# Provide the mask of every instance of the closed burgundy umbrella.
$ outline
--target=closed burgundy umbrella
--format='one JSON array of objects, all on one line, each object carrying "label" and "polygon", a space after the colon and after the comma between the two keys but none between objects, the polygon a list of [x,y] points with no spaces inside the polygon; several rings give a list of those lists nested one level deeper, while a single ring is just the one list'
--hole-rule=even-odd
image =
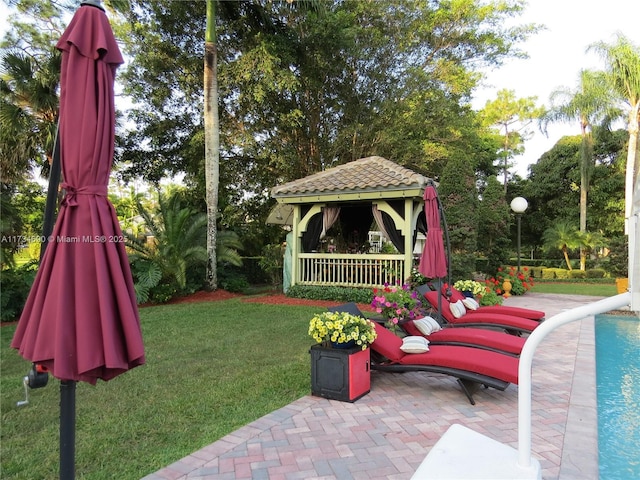
[{"label": "closed burgundy umbrella", "polygon": [[67,466],[69,449],[74,455],[73,439],[67,436],[75,431],[75,382],[82,381],[94,384],[100,379],[107,381],[145,362],[144,351],[136,300],[128,259],[116,213],[106,195],[114,150],[115,111],[114,102],[114,81],[116,69],[123,61],[108,20],[98,1],[86,1],[77,11],[57,45],[62,52],[62,63],[60,84],[59,143],[64,195],[54,228],[11,344],[26,359],[45,366],[53,376],[61,380],[61,478],[74,473],[73,466]]},{"label": "closed burgundy umbrella", "polygon": [[424,205],[427,228],[427,236],[419,264],[419,272],[424,276],[431,279],[436,278],[443,278],[447,276],[448,270],[443,238],[443,231],[441,227],[441,218],[437,193],[434,185],[430,184],[425,188],[424,197]]}]

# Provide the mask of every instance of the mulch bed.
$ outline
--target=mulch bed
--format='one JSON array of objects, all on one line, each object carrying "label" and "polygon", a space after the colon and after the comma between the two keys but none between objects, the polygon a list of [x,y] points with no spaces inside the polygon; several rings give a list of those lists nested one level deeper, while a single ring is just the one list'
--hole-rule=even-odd
[{"label": "mulch bed", "polygon": [[168,302],[168,304],[176,304],[221,301],[241,297],[245,297],[242,301],[253,303],[312,306],[327,306],[334,305],[336,302],[302,299],[292,298],[288,297],[281,293],[270,292],[265,294],[248,296],[240,293],[232,293],[221,289],[218,289],[212,292],[200,291],[184,297],[175,298]]},{"label": "mulch bed", "polygon": [[[249,303],[257,303],[273,305],[310,306],[315,306],[325,308],[336,305],[339,302],[328,300],[316,300],[288,297],[280,292],[268,292],[264,294],[247,296],[239,293],[233,293],[220,289],[210,292],[200,291],[188,296],[173,299],[167,303],[173,304],[220,301],[240,297],[244,297],[242,301]],[[371,306],[364,304],[358,304],[359,308],[364,311],[371,310]]]}]

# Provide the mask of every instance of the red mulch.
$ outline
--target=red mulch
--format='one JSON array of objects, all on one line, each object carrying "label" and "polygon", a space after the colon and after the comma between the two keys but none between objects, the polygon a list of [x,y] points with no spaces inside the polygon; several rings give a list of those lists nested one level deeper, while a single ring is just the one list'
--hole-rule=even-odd
[{"label": "red mulch", "polygon": [[[269,293],[262,295],[248,296],[238,293],[233,293],[219,289],[212,292],[200,291],[184,297],[175,298],[166,303],[175,304],[220,301],[238,297],[246,297],[242,301],[253,303],[259,303],[277,305],[316,306],[326,308],[335,305],[340,302],[325,300],[315,300],[294,298],[288,297],[281,293]],[[369,305],[357,304],[362,311],[370,311],[371,307]],[[8,326],[18,322],[3,322],[1,326]],[[139,307],[151,306],[151,304],[144,304]]]},{"label": "red mulch", "polygon": [[[173,304],[203,302],[219,301],[239,297],[245,297],[242,301],[250,303],[258,303],[276,305],[316,306],[326,308],[331,306],[335,306],[339,302],[328,300],[314,300],[288,297],[282,293],[269,292],[263,295],[257,295],[247,296],[242,294],[229,292],[219,289],[212,292],[201,291],[185,297],[176,298],[167,303]],[[371,310],[371,306],[359,304],[360,310]]]}]

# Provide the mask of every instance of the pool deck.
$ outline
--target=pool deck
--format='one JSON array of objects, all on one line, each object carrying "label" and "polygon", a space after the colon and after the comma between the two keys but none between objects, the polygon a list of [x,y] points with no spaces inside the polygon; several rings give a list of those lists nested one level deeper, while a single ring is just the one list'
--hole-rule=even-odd
[{"label": "pool deck", "polygon": [[[503,392],[483,388],[475,394],[476,406],[470,405],[454,379],[450,376],[418,372],[399,374],[372,371],[371,376],[371,392],[354,403],[341,402],[308,395],[247,425],[156,472],[145,476],[143,480],[265,479],[286,480],[410,479],[431,448],[452,424],[457,423],[517,449],[518,387],[512,384]],[[541,462],[543,479],[580,480],[598,478],[598,464],[595,372],[595,349],[593,316],[560,327],[543,340],[534,357],[532,396],[532,455]],[[560,312],[596,301],[603,297],[593,297],[529,293],[525,296],[508,298],[504,304],[545,310],[547,319]]]}]

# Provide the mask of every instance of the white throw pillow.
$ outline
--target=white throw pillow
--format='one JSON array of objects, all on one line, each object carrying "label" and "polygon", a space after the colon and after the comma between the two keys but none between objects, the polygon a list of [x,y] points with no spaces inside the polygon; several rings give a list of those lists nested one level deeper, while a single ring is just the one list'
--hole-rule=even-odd
[{"label": "white throw pillow", "polygon": [[466,314],[466,309],[464,304],[463,304],[462,300],[457,300],[459,301],[450,303],[450,310],[452,314],[455,318],[460,318]]},{"label": "white throw pillow", "polygon": [[408,353],[423,353],[428,352],[428,340],[421,336],[408,336],[403,338],[403,342],[400,348],[403,352]]},{"label": "white throw pillow", "polygon": [[414,324],[419,331],[424,335],[429,335],[434,332],[438,331],[442,328],[438,322],[431,317],[427,316],[422,318],[414,320]]},{"label": "white throw pillow", "polygon": [[477,310],[479,307],[479,303],[473,298],[467,297],[461,301],[463,302],[463,303],[466,308],[470,310]]}]

